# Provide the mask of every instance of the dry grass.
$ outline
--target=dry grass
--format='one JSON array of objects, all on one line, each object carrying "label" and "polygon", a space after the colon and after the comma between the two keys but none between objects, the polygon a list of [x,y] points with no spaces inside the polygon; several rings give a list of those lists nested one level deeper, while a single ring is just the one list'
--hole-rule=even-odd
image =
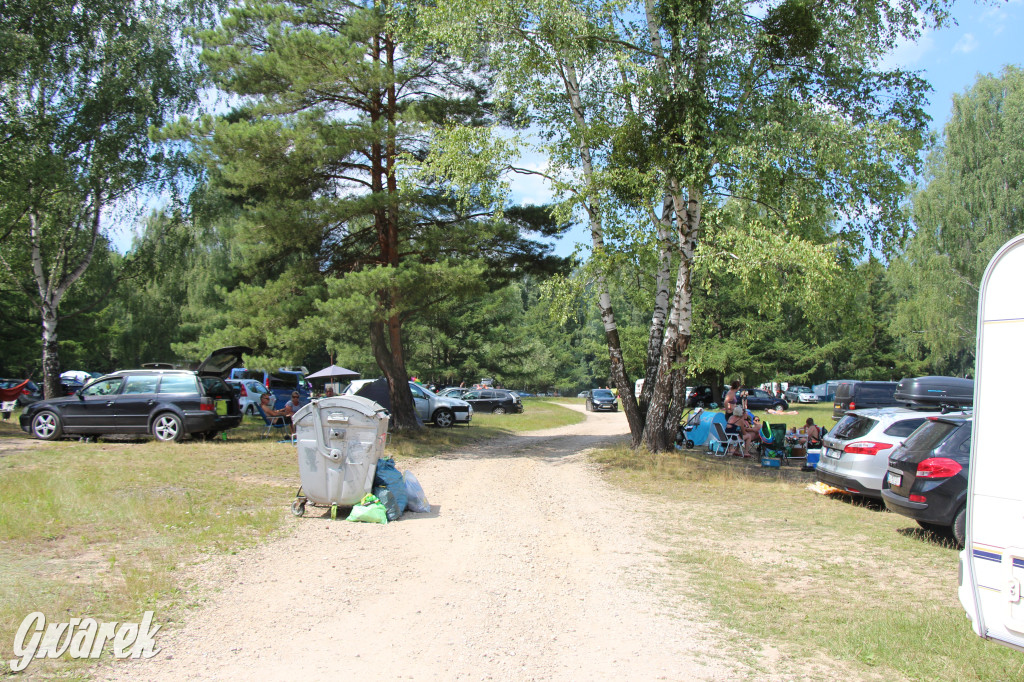
[{"label": "dry grass", "polygon": [[634,453],[624,449],[596,453],[613,481],[649,496],[658,508],[663,530],[660,540],[689,595],[703,602],[724,626],[778,648],[795,677],[824,680],[844,675],[860,679],[990,680],[1024,678],[1024,662],[1018,654],[975,637],[957,600],[957,552],[948,540],[920,530],[909,519],[887,512],[878,503],[856,503],[847,497],[827,497],[807,491],[805,482],[796,482],[693,453]]},{"label": "dry grass", "polygon": [[[292,517],[288,510],[300,482],[295,450],[290,444],[262,438],[263,421],[250,417],[223,440],[166,444],[147,439],[116,438],[87,443],[71,440],[48,443],[28,438],[17,426],[16,413],[11,422],[0,421],[0,661],[11,659],[14,634],[26,614],[41,610],[50,621],[66,622],[69,618],[91,616],[99,620],[137,620],[146,609],[157,609],[158,622],[174,621],[188,604],[189,590],[183,569],[213,554],[231,553],[269,538],[287,527]],[[477,415],[472,425],[397,436],[389,443],[388,454],[400,459],[428,456],[503,433],[574,423],[583,415],[551,404],[528,405],[525,415]],[[35,661],[29,670],[34,676],[83,674],[83,661]]]}]

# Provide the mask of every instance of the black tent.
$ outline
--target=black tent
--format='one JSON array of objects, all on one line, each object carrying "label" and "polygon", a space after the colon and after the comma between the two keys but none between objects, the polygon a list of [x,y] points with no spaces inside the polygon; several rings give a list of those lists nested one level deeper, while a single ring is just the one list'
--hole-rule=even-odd
[{"label": "black tent", "polygon": [[[386,409],[391,413],[391,408],[389,387],[386,379],[382,377],[374,381],[365,384],[354,394],[374,401]],[[422,425],[423,423],[418,413],[416,419],[418,424]]]},{"label": "black tent", "polygon": [[367,398],[376,402],[390,412],[391,407],[389,387],[386,379],[382,377],[374,381],[364,384],[355,394]]}]

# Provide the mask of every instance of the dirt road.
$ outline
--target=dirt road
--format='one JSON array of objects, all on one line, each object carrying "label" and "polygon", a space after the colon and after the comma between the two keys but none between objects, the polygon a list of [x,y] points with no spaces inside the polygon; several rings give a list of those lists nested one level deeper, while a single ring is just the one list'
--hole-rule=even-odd
[{"label": "dirt road", "polygon": [[316,511],[294,522],[294,530],[278,541],[204,567],[211,594],[203,606],[156,638],[162,650],[154,659],[126,662],[96,671],[99,678],[163,680],[485,680],[655,680],[734,679],[751,673],[723,654],[724,635],[705,625],[705,616],[672,585],[686,576],[672,575],[650,538],[655,518],[647,501],[608,487],[585,458],[585,450],[619,441],[628,430],[622,413],[588,414],[585,423],[518,436],[415,464],[414,469],[434,508],[430,514],[410,514],[387,526],[330,521]]}]

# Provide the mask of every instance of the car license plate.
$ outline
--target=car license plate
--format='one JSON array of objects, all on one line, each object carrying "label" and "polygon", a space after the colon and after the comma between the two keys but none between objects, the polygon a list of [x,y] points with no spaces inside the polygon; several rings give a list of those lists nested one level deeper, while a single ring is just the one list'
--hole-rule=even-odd
[{"label": "car license plate", "polygon": [[891,489],[892,488],[897,488],[901,485],[902,481],[902,475],[897,473],[892,472],[888,472],[887,477],[887,481]]},{"label": "car license plate", "polygon": [[834,459],[840,459],[842,452],[838,450],[830,448],[826,448],[824,452],[825,456]]}]

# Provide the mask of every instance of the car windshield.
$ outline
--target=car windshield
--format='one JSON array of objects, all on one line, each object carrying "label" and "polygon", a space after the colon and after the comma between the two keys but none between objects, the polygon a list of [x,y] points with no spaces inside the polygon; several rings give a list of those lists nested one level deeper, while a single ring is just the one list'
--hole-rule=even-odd
[{"label": "car windshield", "polygon": [[593,391],[593,397],[596,398],[606,399],[610,399],[614,398],[614,397],[610,390],[602,389],[597,389]]},{"label": "car windshield", "polygon": [[872,430],[878,422],[874,419],[861,415],[848,414],[838,422],[829,435],[834,439],[843,440],[849,440],[862,437]]},{"label": "car windshield", "polygon": [[929,420],[913,433],[904,444],[905,451],[929,451],[934,449],[950,434],[961,425],[938,420]]}]

